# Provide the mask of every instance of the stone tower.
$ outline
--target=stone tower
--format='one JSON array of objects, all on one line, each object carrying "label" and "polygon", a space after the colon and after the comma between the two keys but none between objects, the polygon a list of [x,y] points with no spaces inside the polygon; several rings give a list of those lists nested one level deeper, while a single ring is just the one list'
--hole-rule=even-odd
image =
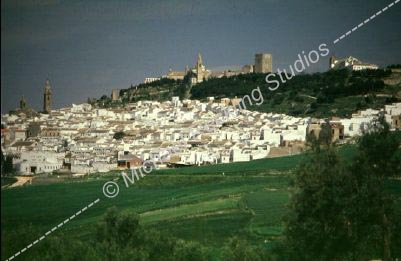
[{"label": "stone tower", "polygon": [[44,96],[43,110],[45,113],[49,113],[51,110],[51,105],[52,101],[51,96],[51,89],[49,80],[47,79],[45,83]]},{"label": "stone tower", "polygon": [[196,66],[197,82],[198,83],[202,82],[204,78],[204,74],[205,68],[203,64],[201,55],[202,54],[198,53],[198,57]]},{"label": "stone tower", "polygon": [[254,72],[259,73],[269,73],[273,71],[272,60],[272,55],[268,53],[257,53],[259,54],[255,54],[255,63]]},{"label": "stone tower", "polygon": [[27,108],[27,103],[24,97],[24,95],[20,101],[20,109],[23,110]]}]

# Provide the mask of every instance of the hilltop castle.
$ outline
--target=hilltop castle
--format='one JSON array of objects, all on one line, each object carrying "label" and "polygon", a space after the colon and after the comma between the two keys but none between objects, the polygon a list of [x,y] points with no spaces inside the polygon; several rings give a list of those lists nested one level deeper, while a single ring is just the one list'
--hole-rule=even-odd
[{"label": "hilltop castle", "polygon": [[185,76],[191,77],[190,78],[190,80],[192,84],[196,84],[201,82],[211,77],[212,73],[211,71],[206,69],[205,65],[203,64],[202,57],[200,53],[198,53],[197,63],[191,70],[187,65],[184,71],[174,71],[170,69],[168,73],[165,77],[170,79],[179,80],[183,80]]},{"label": "hilltop castle", "polygon": [[[239,69],[230,69],[219,71],[214,71],[207,69],[203,62],[202,57],[200,53],[198,53],[197,61],[194,67],[190,69],[187,65],[184,71],[174,71],[170,69],[166,76],[161,77],[165,78],[177,80],[183,80],[186,76],[190,78],[191,84],[195,84],[200,83],[210,78],[220,78],[225,76],[228,77],[240,74],[257,72],[255,73],[268,73],[273,71],[272,60],[272,55],[267,53],[260,53],[255,55],[255,65],[245,65]],[[160,78],[145,78],[145,83],[154,82],[152,81],[160,80]]]}]

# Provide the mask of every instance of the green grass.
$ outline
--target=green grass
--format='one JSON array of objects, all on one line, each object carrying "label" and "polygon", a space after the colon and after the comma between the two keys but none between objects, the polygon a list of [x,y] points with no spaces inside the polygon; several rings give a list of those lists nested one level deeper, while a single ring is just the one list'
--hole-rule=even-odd
[{"label": "green grass", "polygon": [[238,199],[232,198],[227,198],[225,199],[220,199],[192,204],[186,204],[175,207],[168,208],[164,208],[147,212],[142,213],[140,216],[143,223],[161,222],[163,221],[170,220],[187,217],[195,216],[208,215],[219,214],[219,211],[223,213],[229,210],[234,210],[238,208]]},{"label": "green grass", "polygon": [[[288,188],[289,179],[288,174],[306,155],[298,155],[289,157],[265,159],[248,162],[154,171],[128,188],[124,184],[116,172],[103,175],[94,175],[79,179],[73,179],[59,183],[30,185],[11,189],[1,189],[1,222],[2,234],[6,238],[17,229],[23,226],[31,225],[40,236],[94,200],[100,197],[100,202],[81,214],[61,228],[57,233],[64,233],[83,239],[90,239],[94,234],[95,224],[102,219],[107,209],[114,206],[123,212],[135,212],[139,214],[143,225],[163,231],[171,235],[188,240],[196,240],[213,247],[219,247],[235,234],[244,237],[254,244],[264,244],[266,238],[271,242],[282,233],[282,220],[289,195]],[[102,189],[104,182],[115,178],[120,186],[120,193],[115,199],[109,199],[103,196]],[[17,242],[9,242],[3,239],[7,246],[2,257],[7,258],[13,251],[30,243],[31,238],[22,238]],[[353,147],[345,146],[339,151],[346,158],[353,154]]]},{"label": "green grass", "polygon": [[283,228],[282,224],[282,220],[284,216],[286,209],[286,205],[289,201],[289,194],[287,190],[283,189],[278,190],[274,188],[265,188],[258,191],[252,193],[248,193],[244,198],[246,206],[253,211],[254,215],[253,219],[250,225],[251,231],[258,235],[263,236],[276,236],[281,234]]}]

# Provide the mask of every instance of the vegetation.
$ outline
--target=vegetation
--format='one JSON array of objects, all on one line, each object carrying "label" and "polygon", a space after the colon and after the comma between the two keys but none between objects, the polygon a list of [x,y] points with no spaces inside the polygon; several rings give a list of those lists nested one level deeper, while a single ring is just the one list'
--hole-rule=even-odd
[{"label": "vegetation", "polygon": [[113,138],[113,139],[120,140],[125,136],[125,133],[121,131],[114,133]]},{"label": "vegetation", "polygon": [[144,100],[152,100],[163,101],[170,100],[174,96],[178,96],[183,98],[188,91],[188,83],[185,81],[166,79],[168,78],[163,78],[159,80],[154,82],[144,84],[144,83],[135,86],[131,85],[129,88],[120,90],[120,99],[112,101],[111,97],[104,95],[99,99],[94,99],[88,98],[88,103],[101,108],[117,108],[125,105],[128,103],[136,102]]},{"label": "vegetation", "polygon": [[[265,80],[265,74],[245,74],[229,77],[213,78],[193,86],[190,85],[188,77],[182,81],[176,81],[165,78],[151,83],[138,85],[121,91],[121,99],[116,102],[105,96],[93,103],[100,107],[117,107],[127,103],[142,100],[156,100],[161,101],[170,100],[172,96],[180,96],[180,98],[188,98],[204,100],[211,95],[217,98],[230,97],[242,97],[246,95],[250,95],[253,89],[260,87],[264,100],[262,105],[246,104],[247,108],[264,112],[271,112],[284,113],[296,116],[313,116],[317,117],[340,116],[348,116],[357,110],[369,108],[381,108],[385,104],[400,101],[400,95],[401,87],[398,82],[393,85],[385,85],[384,80],[391,78],[399,79],[400,75],[389,69],[398,67],[394,65],[386,69],[357,71],[351,72],[347,69],[339,70],[331,70],[323,73],[305,74],[300,74],[281,84],[277,90],[270,91]],[[280,79],[278,74],[275,79]]]},{"label": "vegetation", "polygon": [[391,65],[390,65],[386,68],[393,69],[400,69],[401,68],[401,64],[393,64]]},{"label": "vegetation", "polygon": [[382,119],[367,133],[358,140],[356,154],[350,162],[345,162],[329,143],[312,142],[312,149],[308,159],[301,163],[297,169],[295,175],[292,200],[285,231],[285,245],[289,251],[290,260],[367,260],[377,256],[382,256],[385,261],[389,260],[401,254],[400,242],[401,238],[401,227],[398,220],[401,212],[401,202],[400,198],[384,189],[392,177],[401,176],[401,155],[399,151],[400,138],[390,132],[387,124]]},{"label": "vegetation", "polygon": [[12,184],[16,182],[17,180],[17,178],[13,177],[1,177],[1,186],[4,187],[2,186],[7,186]]},{"label": "vegetation", "polygon": [[[380,186],[384,201],[372,201],[371,195],[377,195],[379,190],[373,190],[374,179],[365,183],[363,173],[370,168],[358,167],[352,158],[367,159],[372,167],[384,157],[390,156],[385,152],[399,142],[388,135],[387,146],[380,147],[383,138],[371,138],[380,141],[375,146],[383,156],[374,161],[360,153],[365,146],[333,148],[326,145],[319,147],[320,153],[316,153],[318,141],[310,144],[315,148],[309,154],[239,163],[155,171],[127,189],[121,179],[116,180],[120,186],[120,194],[115,199],[108,199],[102,196],[101,189],[105,181],[117,178],[118,173],[99,174],[46,185],[38,184],[12,189],[2,189],[1,206],[2,258],[6,259],[38,238],[50,229],[98,197],[100,202],[21,255],[20,260],[51,260],[58,258],[65,260],[124,260],[128,259],[157,260],[171,258],[175,260],[245,260],[295,259],[299,257],[312,257],[316,259],[359,258],[364,246],[372,251],[365,253],[364,259],[381,256],[383,247],[381,234],[383,230],[379,219],[373,219],[377,204],[383,205],[389,223],[386,228],[397,232],[399,228],[393,219],[401,209],[400,201],[391,201],[401,195],[401,180],[385,178]],[[391,256],[399,256],[397,233],[392,233],[390,240]],[[353,168],[360,169],[361,176],[352,179],[348,177]],[[289,183],[294,174],[294,197],[290,200]],[[309,231],[302,230],[303,219],[298,219],[303,216],[307,218]],[[349,186],[348,180],[360,182],[360,186]],[[372,194],[357,194],[357,190],[372,191]],[[346,230],[350,225],[353,229],[351,238]],[[361,140],[359,144],[367,143],[371,144],[373,140]],[[371,229],[365,230],[367,224],[374,224]],[[344,218],[348,218],[353,222],[348,225]],[[305,190],[301,192],[300,181]],[[319,218],[326,218],[324,224]],[[367,201],[373,203],[367,207]],[[291,202],[291,208],[285,208]],[[314,252],[320,246],[318,254]],[[369,237],[365,233],[373,233]]]},{"label": "vegetation", "polygon": [[1,174],[2,176],[12,174],[14,173],[13,163],[13,159],[12,155],[8,155],[4,156],[3,152],[1,150],[1,157],[0,155],[1,161]]}]

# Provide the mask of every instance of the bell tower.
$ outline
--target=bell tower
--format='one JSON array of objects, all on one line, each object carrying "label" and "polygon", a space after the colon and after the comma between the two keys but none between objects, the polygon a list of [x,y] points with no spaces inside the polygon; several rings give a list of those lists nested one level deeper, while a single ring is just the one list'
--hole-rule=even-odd
[{"label": "bell tower", "polygon": [[205,68],[203,64],[202,57],[200,53],[198,53],[198,57],[196,66],[197,82],[198,83],[202,82],[204,77],[204,72]]},{"label": "bell tower", "polygon": [[24,97],[24,95],[20,101],[20,109],[23,110],[27,108],[27,103]]},{"label": "bell tower", "polygon": [[44,96],[43,110],[45,113],[49,113],[51,110],[51,105],[52,101],[51,96],[51,92],[50,81],[47,79],[45,83]]}]

